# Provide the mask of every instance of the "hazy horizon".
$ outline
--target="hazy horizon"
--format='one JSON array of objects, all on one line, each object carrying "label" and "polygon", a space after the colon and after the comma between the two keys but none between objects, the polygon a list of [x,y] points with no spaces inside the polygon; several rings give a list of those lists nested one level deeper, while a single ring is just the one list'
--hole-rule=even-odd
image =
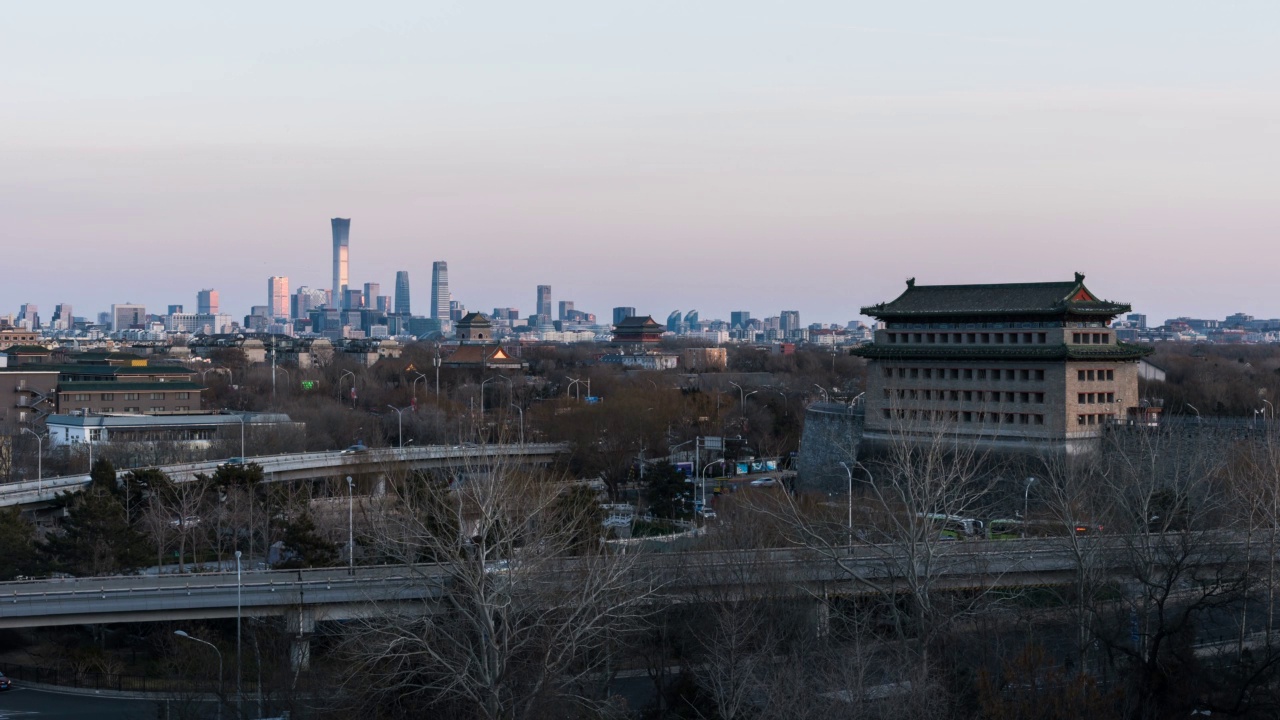
[{"label": "hazy horizon", "polygon": [[321,289],[330,285],[330,217],[351,217],[351,286],[375,281],[391,296],[397,269],[410,271],[415,313],[428,314],[431,261],[448,260],[453,296],[473,311],[512,306],[530,314],[537,284],[607,321],[613,306],[632,306],[660,321],[675,308],[723,318],[741,308],[760,318],[798,309],[803,323],[855,320],[859,307],[897,297],[909,276],[924,284],[1061,281],[1083,271],[1092,290],[1159,321],[1182,315],[1219,318],[1234,312],[1280,318],[1280,302],[1269,293],[1280,211],[1271,196],[1280,178],[1280,58],[1275,51],[1280,7],[1267,2],[1028,5],[1021,3],[700,3],[602,4],[296,3],[184,5],[23,4],[8,8],[3,60],[2,214],[8,275],[0,289],[0,314],[37,302],[46,321],[59,301],[86,317],[123,302],[194,307],[196,291],[211,286],[234,317],[264,303],[269,275]]}]

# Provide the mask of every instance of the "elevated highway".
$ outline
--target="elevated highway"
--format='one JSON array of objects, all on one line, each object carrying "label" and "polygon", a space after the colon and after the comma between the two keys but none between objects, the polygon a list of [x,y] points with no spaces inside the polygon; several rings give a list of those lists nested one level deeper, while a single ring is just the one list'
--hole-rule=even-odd
[{"label": "elevated highway", "polygon": [[[335,451],[277,455],[246,458],[244,462],[260,464],[268,481],[285,482],[409,470],[457,467],[482,467],[499,462],[514,462],[522,464],[546,464],[568,450],[566,445],[542,443],[471,446],[433,446],[375,449],[353,452]],[[0,485],[0,506],[30,506],[51,502],[59,493],[79,491],[89,484],[89,474],[80,474]],[[198,474],[212,475],[225,460],[155,466],[177,482],[189,482]]]},{"label": "elevated highway", "polygon": [[[234,617],[238,611],[247,616],[304,614],[311,619],[338,619],[371,611],[376,603],[421,602],[440,597],[461,570],[451,565],[410,565],[300,570],[263,570],[215,573],[46,579],[0,583],[0,628]],[[681,603],[705,597],[784,595],[816,597],[867,593],[904,588],[911,574],[930,577],[933,588],[1007,587],[1064,583],[1077,573],[1077,558],[1061,539],[1029,539],[936,545],[926,559],[901,547],[861,546],[839,549],[835,558],[810,550],[730,551],[644,554],[624,559],[632,585]],[[493,576],[512,583],[513,593],[521,587],[572,587],[587,572],[581,561],[569,558],[522,568],[516,560]],[[1118,575],[1133,565],[1133,554],[1122,538],[1090,539],[1090,567]],[[1216,568],[1244,560],[1251,547],[1240,541],[1211,541],[1182,562]],[[1254,543],[1252,553],[1266,552]]]}]

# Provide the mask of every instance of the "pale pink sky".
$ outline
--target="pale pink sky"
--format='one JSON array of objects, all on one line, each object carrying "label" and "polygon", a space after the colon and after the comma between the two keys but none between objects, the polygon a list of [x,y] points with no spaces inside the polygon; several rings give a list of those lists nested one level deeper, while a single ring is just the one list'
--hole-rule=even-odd
[{"label": "pale pink sky", "polygon": [[1082,270],[1093,290],[1161,320],[1174,315],[1280,317],[1274,286],[1280,206],[1273,197],[1280,180],[1280,7],[1273,3],[1075,3],[1049,9],[1025,3],[646,3],[627,8],[598,3],[223,3],[196,9],[158,2],[119,5],[30,3],[10,8],[0,40],[0,209],[6,276],[0,287],[0,313],[36,301],[46,319],[62,300],[83,316],[125,301],[192,306],[201,287],[216,287],[233,314],[265,302],[266,277],[287,274],[293,287],[329,285],[329,217],[352,217],[351,282],[377,281],[390,295],[396,269],[410,270],[417,312],[426,312],[431,260],[449,260],[454,296],[473,310],[512,305],[530,313],[537,283],[603,317],[617,304],[655,315],[697,308],[705,319],[745,308],[758,318],[797,308],[804,322],[845,322],[863,305],[896,297],[908,276],[924,283],[1058,281]]}]

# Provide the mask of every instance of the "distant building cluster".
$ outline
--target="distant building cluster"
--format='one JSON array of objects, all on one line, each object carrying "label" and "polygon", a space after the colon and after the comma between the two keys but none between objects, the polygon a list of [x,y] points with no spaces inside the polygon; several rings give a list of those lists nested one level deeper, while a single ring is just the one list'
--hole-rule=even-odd
[{"label": "distant building cluster", "polygon": [[1140,343],[1170,342],[1225,343],[1244,343],[1251,344],[1280,342],[1280,319],[1258,319],[1244,313],[1235,313],[1221,320],[1182,317],[1165,320],[1162,326],[1150,327],[1146,314],[1131,313],[1111,324],[1118,336],[1122,341]]}]

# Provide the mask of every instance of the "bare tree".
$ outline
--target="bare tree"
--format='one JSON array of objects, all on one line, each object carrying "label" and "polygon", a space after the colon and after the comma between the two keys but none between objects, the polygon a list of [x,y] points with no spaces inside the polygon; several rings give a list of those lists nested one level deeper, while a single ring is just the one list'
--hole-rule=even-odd
[{"label": "bare tree", "polygon": [[[346,646],[365,698],[384,712],[417,715],[424,704],[457,717],[500,718],[551,716],[569,717],[579,712],[599,712],[611,706],[603,689],[614,667],[614,653],[622,637],[635,629],[649,612],[656,588],[636,566],[638,554],[619,555],[602,548],[599,508],[552,477],[500,465],[462,469],[449,485],[440,477],[387,477],[387,493],[370,517],[369,542],[380,556],[403,563],[420,583],[438,594],[438,599],[419,604],[391,603],[359,622]],[[584,531],[598,540],[583,544]]]}]

